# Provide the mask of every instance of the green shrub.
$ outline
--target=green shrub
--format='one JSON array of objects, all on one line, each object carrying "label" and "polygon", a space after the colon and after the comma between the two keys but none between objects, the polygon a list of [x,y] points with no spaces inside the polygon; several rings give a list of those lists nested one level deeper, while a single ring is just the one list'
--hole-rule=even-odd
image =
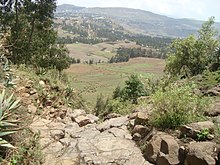
[{"label": "green shrub", "polygon": [[209,131],[209,129],[203,129],[197,134],[197,138],[199,141],[203,141],[207,139],[210,134]]},{"label": "green shrub", "polygon": [[160,89],[151,97],[152,99],[153,106],[154,110],[152,117],[152,123],[156,126],[164,129],[169,128],[175,128],[183,124],[186,124],[193,121],[200,120],[204,111],[207,106],[207,100],[206,98],[202,98],[193,93],[193,89],[195,89],[195,85],[193,84],[183,84],[173,83],[166,87],[165,91]]},{"label": "green shrub", "polygon": [[113,99],[111,100],[107,100],[106,105],[105,111],[107,114],[114,113],[120,114],[124,115],[129,113],[131,108],[130,107],[132,106],[131,103],[118,100],[119,99]]},{"label": "green shrub", "polygon": [[95,107],[95,114],[101,118],[111,113],[115,113],[124,115],[129,113],[132,106],[131,102],[127,101],[124,101],[119,98],[111,99],[107,98],[106,101],[102,94],[101,94],[97,96],[97,99]]},{"label": "green shrub", "polygon": [[101,94],[97,96],[97,99],[95,107],[95,115],[98,116],[103,114],[105,110],[106,104],[106,102],[105,102],[102,94]]},{"label": "green shrub", "polygon": [[208,71],[203,72],[203,74],[193,78],[198,85],[200,89],[209,89],[215,86],[219,83],[220,83],[220,71],[211,72],[207,70]]},{"label": "green shrub", "polygon": [[137,104],[137,99],[142,96],[146,96],[147,94],[147,92],[145,88],[143,83],[141,82],[140,78],[136,75],[131,75],[127,81],[125,81],[125,86],[122,90],[121,93],[123,100],[130,100],[133,104]]},{"label": "green shrub", "polygon": [[40,138],[40,134],[38,133],[34,133],[29,129],[22,129],[24,130],[20,131],[14,135],[13,139],[16,144],[17,148],[17,149],[10,152],[4,161],[0,162],[0,164],[5,165],[39,165],[43,163],[43,160],[42,147],[39,142]]}]

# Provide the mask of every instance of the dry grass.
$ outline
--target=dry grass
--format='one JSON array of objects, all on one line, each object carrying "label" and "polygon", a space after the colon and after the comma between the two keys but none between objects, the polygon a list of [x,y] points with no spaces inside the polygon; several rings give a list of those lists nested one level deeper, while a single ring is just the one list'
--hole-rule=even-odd
[{"label": "dry grass", "polygon": [[110,58],[115,55],[116,55],[117,49],[120,47],[125,47],[130,48],[141,47],[135,44],[137,43],[133,42],[117,41],[119,42],[105,42],[93,45],[89,44],[84,44],[80,43],[76,44],[68,44],[66,45],[68,49],[70,52],[70,56],[78,59],[78,58],[82,60],[80,61],[87,61],[91,59],[92,61],[92,59],[96,62],[100,61],[107,62],[109,58]]}]

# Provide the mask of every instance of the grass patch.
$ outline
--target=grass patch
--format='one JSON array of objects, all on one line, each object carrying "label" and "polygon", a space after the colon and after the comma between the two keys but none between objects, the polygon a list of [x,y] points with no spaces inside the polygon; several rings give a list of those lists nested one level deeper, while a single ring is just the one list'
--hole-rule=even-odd
[{"label": "grass patch", "polygon": [[152,122],[154,126],[164,129],[174,129],[184,124],[190,123],[191,122],[203,120],[204,118],[203,114],[207,107],[209,102],[207,98],[201,97],[193,93],[193,91],[195,88],[194,84],[182,84],[174,83],[167,86],[164,91],[164,89],[159,89],[156,93],[151,96],[154,109],[154,111],[152,117]]}]

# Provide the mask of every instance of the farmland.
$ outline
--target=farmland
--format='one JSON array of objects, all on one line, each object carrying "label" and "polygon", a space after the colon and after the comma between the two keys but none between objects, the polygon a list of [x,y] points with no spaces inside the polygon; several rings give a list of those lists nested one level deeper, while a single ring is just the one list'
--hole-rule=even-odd
[{"label": "farmland", "polygon": [[102,93],[106,97],[110,97],[114,89],[118,86],[123,86],[125,81],[131,74],[137,74],[144,78],[148,77],[152,77],[156,79],[162,76],[165,64],[165,61],[161,59],[149,58],[136,58],[129,61],[129,62],[109,64],[110,63],[101,63],[89,65],[87,64],[73,64],[70,68],[66,70],[66,73],[74,77],[72,83],[74,88],[80,92],[85,100],[86,100],[91,108],[94,107],[95,102],[98,94]]},{"label": "farmland", "polygon": [[[93,45],[89,44],[78,43],[74,44],[66,44],[67,47],[70,53],[70,56],[74,58],[81,59],[82,63],[83,62],[90,60],[90,59],[95,61],[93,62],[97,62],[99,61],[103,62],[107,62],[109,58],[110,58],[115,55],[116,55],[117,49],[120,47],[124,47],[128,48],[132,47],[141,47],[135,44],[137,43],[131,42],[119,41],[117,42],[104,42],[97,44]],[[145,49],[149,49],[147,48],[145,47]]]}]

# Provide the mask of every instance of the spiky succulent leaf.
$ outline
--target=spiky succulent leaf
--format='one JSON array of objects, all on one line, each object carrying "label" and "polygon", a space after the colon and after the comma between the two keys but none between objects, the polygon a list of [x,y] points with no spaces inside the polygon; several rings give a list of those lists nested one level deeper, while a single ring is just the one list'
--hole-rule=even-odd
[{"label": "spiky succulent leaf", "polygon": [[11,148],[15,149],[17,147],[15,147],[9,143],[5,140],[1,138],[0,139],[0,146],[3,147]]},{"label": "spiky succulent leaf", "polygon": [[0,137],[7,136],[5,135],[10,135],[16,132],[17,131],[3,131],[5,132],[0,132]]}]

